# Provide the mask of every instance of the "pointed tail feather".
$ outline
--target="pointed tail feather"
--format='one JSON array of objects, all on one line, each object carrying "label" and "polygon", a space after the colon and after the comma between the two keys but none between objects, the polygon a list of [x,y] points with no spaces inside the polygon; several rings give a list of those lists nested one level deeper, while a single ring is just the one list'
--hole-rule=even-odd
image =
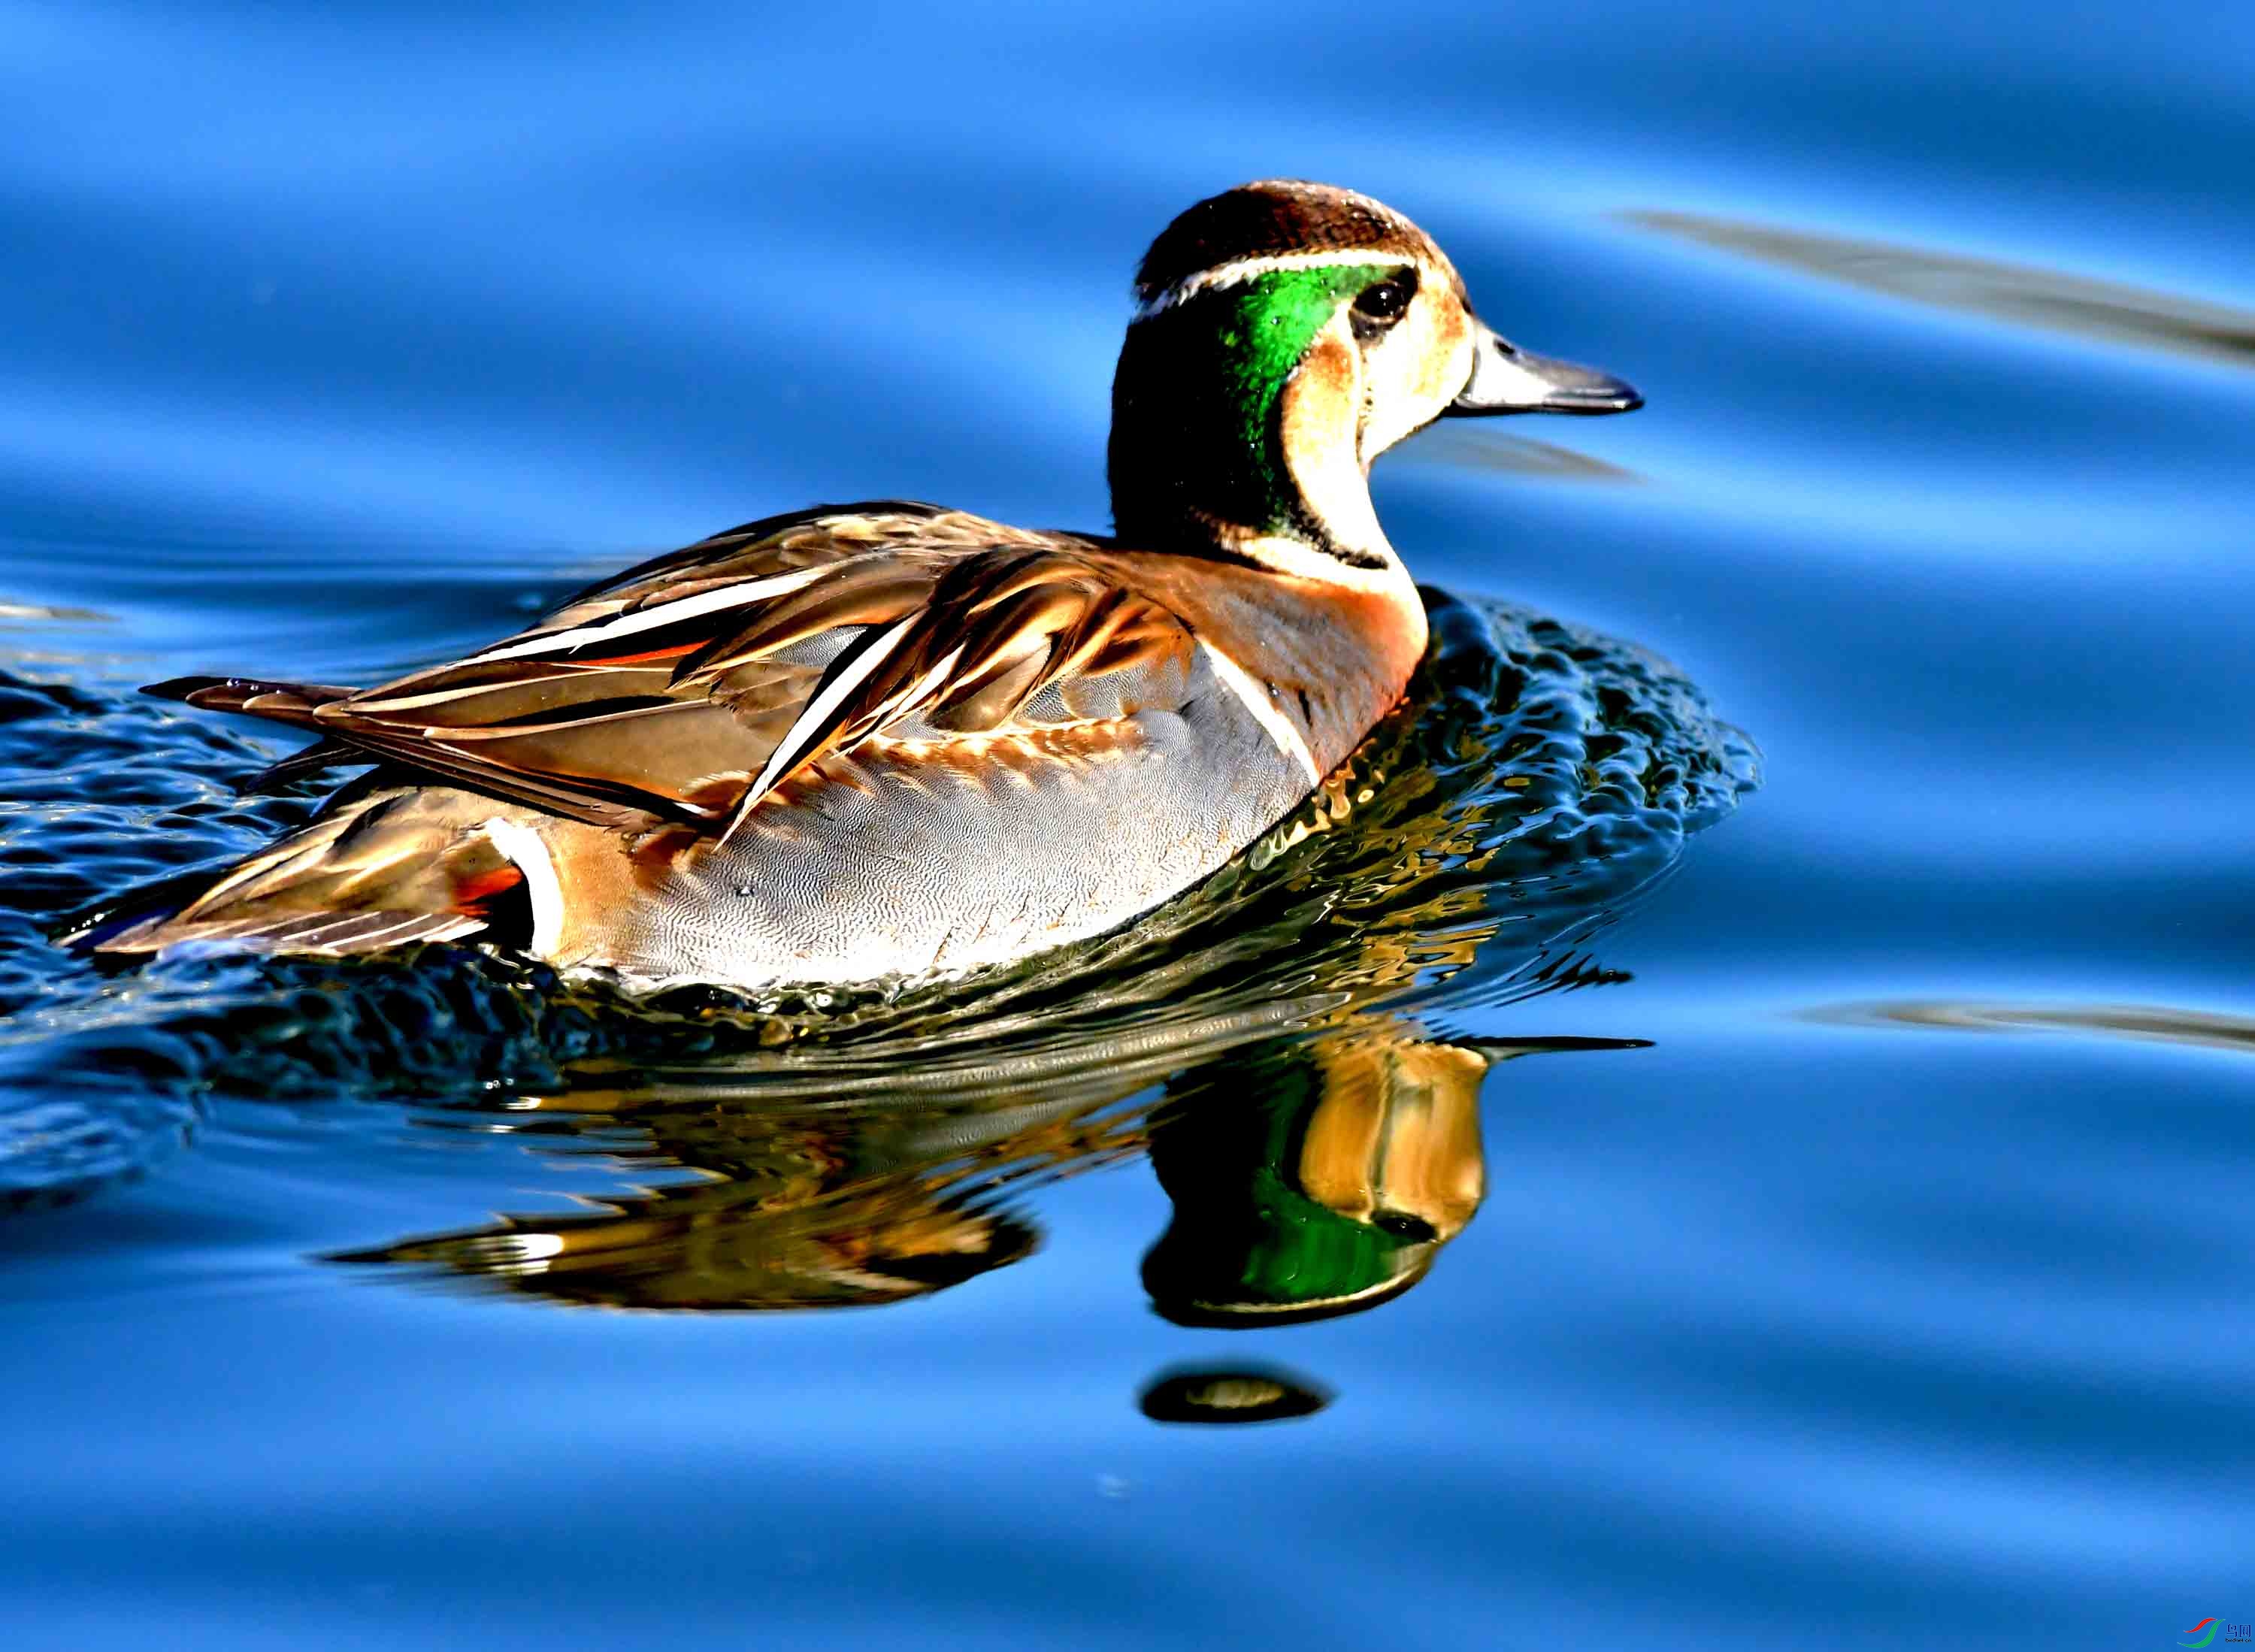
[{"label": "pointed tail feather", "polygon": [[155,697],[181,701],[196,707],[251,715],[306,728],[319,728],[314,714],[319,706],[350,696],[355,690],[330,685],[291,684],[239,678],[186,676],[144,686],[141,692]]},{"label": "pointed tail feather", "polygon": [[531,916],[524,872],[498,842],[493,801],[452,789],[394,788],[352,798],[299,831],[217,872],[190,875],[142,891],[62,938],[67,945],[104,953],[146,953],[194,941],[229,943],[263,951],[334,956],[377,952],[414,942],[482,938],[522,946],[531,933]]},{"label": "pointed tail feather", "polygon": [[83,910],[53,935],[56,944],[76,953],[134,949],[130,946],[114,949],[111,943],[118,938],[172,917],[194,902],[214,881],[217,875],[207,869],[172,875],[138,886],[121,898],[107,905]]},{"label": "pointed tail feather", "polygon": [[232,942],[265,952],[340,957],[390,949],[417,941],[443,941],[466,938],[483,932],[488,927],[482,918],[453,914],[376,911],[344,914],[272,913],[210,921],[185,921],[178,914],[160,915],[144,924],[118,931],[93,944],[93,950],[112,953],[151,953],[193,942]]}]

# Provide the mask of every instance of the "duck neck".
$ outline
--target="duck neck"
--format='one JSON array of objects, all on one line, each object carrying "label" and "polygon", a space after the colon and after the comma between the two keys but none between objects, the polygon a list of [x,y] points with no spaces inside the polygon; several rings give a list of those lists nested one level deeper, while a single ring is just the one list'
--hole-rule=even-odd
[{"label": "duck neck", "polygon": [[1156,549],[1231,552],[1287,571],[1359,585],[1408,580],[1374,515],[1360,447],[1366,397],[1345,301],[1384,272],[1378,265],[1272,271],[1147,312],[1130,327],[1115,375],[1108,469],[1116,531],[1123,543]]}]

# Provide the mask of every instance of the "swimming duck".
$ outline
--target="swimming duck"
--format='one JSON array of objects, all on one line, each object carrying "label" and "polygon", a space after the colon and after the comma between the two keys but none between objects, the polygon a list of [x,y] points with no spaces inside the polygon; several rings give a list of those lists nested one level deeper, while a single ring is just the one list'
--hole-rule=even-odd
[{"label": "swimming duck", "polygon": [[1300,180],[1265,180],[1210,197],[1176,218],[1144,256],[1115,378],[1108,464],[1115,533],[1035,531],[927,504],[891,501],[818,507],[753,522],[650,560],[582,592],[531,627],[455,662],[364,690],[196,676],[146,692],[301,728],[323,737],[261,778],[372,764],[305,826],[193,890],[124,910],[84,938],[106,951],[144,953],[200,939],[328,956],[474,938],[635,979],[805,987],[969,972],[1110,931],[1211,875],[1295,808],[1399,699],[1428,642],[1423,605],[1374,515],[1366,475],[1376,456],[1441,416],[1626,411],[1640,398],[1618,378],[1519,349],[1478,320],[1451,263],[1416,224],[1364,194]]}]

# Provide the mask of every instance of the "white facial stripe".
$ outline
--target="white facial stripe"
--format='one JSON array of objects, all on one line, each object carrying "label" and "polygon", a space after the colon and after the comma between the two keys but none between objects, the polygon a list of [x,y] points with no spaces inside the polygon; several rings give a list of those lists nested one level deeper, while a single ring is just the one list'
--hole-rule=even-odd
[{"label": "white facial stripe", "polygon": [[725,586],[706,593],[657,604],[621,616],[504,644],[471,657],[467,663],[482,663],[567,651],[734,607],[752,604],[800,589],[831,570],[819,566],[771,578]]},{"label": "white facial stripe", "polygon": [[564,909],[558,877],[547,846],[536,829],[517,821],[495,817],[484,822],[481,828],[497,852],[516,867],[524,877],[532,921],[531,933],[526,950],[536,957],[552,957],[559,943]]},{"label": "white facial stripe", "polygon": [[1374,249],[1348,249],[1284,254],[1244,259],[1198,272],[1171,285],[1139,306],[1134,320],[1143,320],[1202,292],[1237,285],[1271,271],[1366,265],[1385,268],[1419,264],[1413,258]]},{"label": "white facial stripe", "polygon": [[1218,678],[1232,691],[1283,754],[1294,760],[1302,770],[1310,788],[1320,783],[1322,777],[1303,735],[1265,687],[1254,680],[1238,664],[1207,640],[1201,638],[1198,645],[1207,656]]}]

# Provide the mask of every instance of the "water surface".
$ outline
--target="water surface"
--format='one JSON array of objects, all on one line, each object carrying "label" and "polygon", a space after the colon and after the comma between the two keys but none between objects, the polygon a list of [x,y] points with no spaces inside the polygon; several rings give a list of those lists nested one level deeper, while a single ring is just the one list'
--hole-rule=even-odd
[{"label": "water surface", "polygon": [[[2255,1620],[2249,774],[2255,14],[2240,6],[1790,7],[1214,8],[865,8],[846,21],[734,9],[5,6],[0,404],[0,1599],[19,1645],[1076,1645],[2172,1646],[2190,1623]],[[1506,332],[1632,377],[1650,404],[1633,418],[1437,430],[1377,471],[1389,532],[1465,629],[1369,784],[1328,798],[1257,868],[1108,951],[959,1004],[835,1005],[831,1030],[694,996],[635,1009],[497,959],[330,968],[191,960],[119,973],[63,960],[45,936],[77,903],[255,840],[311,803],[228,795],[277,745],[129,692],[193,669],[368,681],[474,646],[598,572],[731,523],[817,499],[924,496],[1013,520],[1100,527],[1107,384],[1134,257],[1173,211],[1231,181],[1282,172],[1369,189],[1432,229]]]}]

